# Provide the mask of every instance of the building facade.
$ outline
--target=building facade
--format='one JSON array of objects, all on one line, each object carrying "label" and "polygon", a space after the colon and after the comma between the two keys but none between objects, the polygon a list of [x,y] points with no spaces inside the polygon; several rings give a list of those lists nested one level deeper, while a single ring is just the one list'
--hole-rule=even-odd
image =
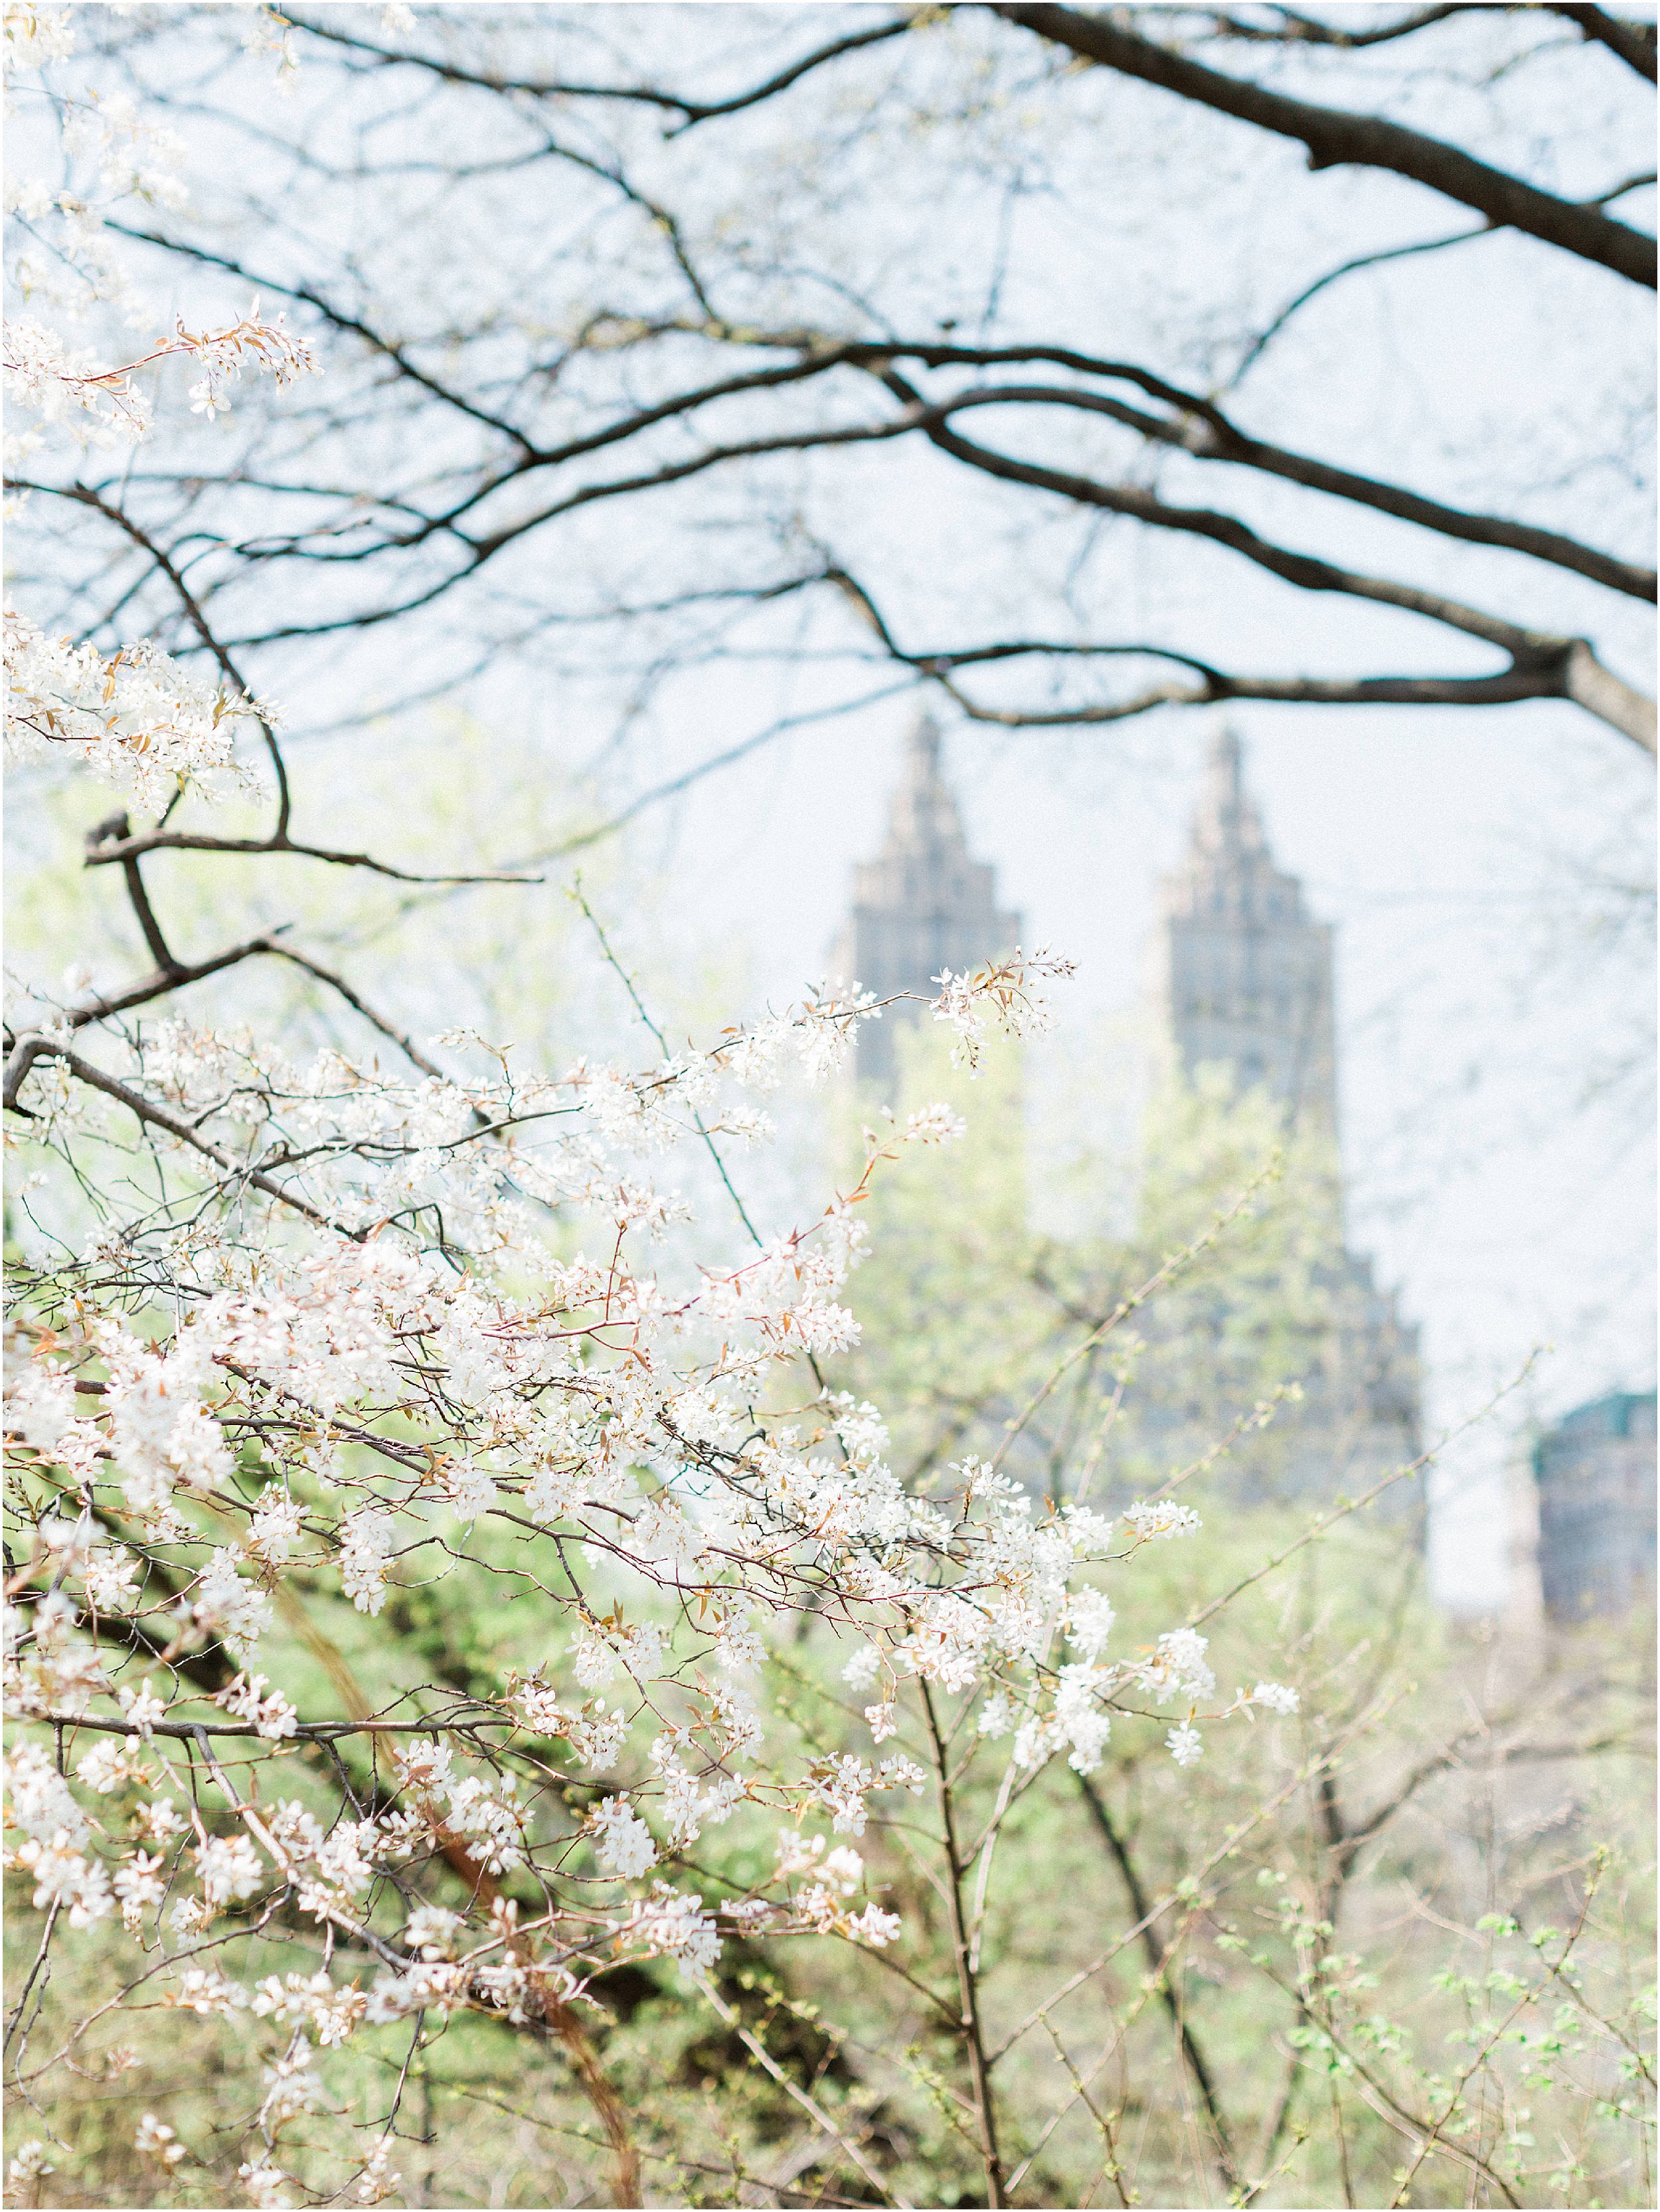
[{"label": "building facade", "polygon": [[[939,726],[924,714],[909,738],[902,778],[891,802],[885,840],[877,858],[855,867],[852,913],[836,960],[842,974],[881,998],[908,992],[924,1000],[938,996],[937,975],[948,969],[959,974],[1013,951],[1021,934],[1021,917],[998,905],[994,867],[971,857],[957,803],[941,773]],[[899,1028],[921,1018],[921,1005],[903,1002],[887,1008],[881,1019],[860,1024],[854,1069],[858,1081],[891,1091],[896,1077],[895,1037]]]},{"label": "building facade", "polygon": [[[1159,1016],[1177,1067],[1190,1079],[1219,1066],[1240,1091],[1265,1089],[1291,1125],[1335,1158],[1337,1119],[1332,927],[1310,915],[1300,882],[1275,866],[1245,780],[1240,741],[1226,732],[1213,742],[1184,863],[1167,881],[1155,960]],[[1343,1232],[1341,1190],[1334,1172],[1332,1217],[1321,1231],[1312,1322],[1297,1359],[1304,1400],[1275,1421],[1272,1455],[1237,1455],[1227,1479],[1241,1496],[1304,1498],[1359,1494],[1421,1450],[1418,1338],[1365,1257],[1349,1251]],[[882,996],[901,991],[931,999],[941,970],[964,971],[1012,950],[1021,933],[1020,915],[999,906],[994,868],[970,856],[959,811],[941,772],[939,729],[926,717],[914,729],[879,857],[855,868],[852,914],[838,949],[839,972]],[[897,1029],[923,1012],[911,1003],[860,1028],[857,1079],[892,1091]],[[1213,1332],[1219,1347],[1249,1334],[1249,1316],[1184,1310],[1182,1329]],[[1207,1417],[1148,1404],[1144,1419],[1173,1451],[1187,1441],[1175,1433]],[[1398,1514],[1419,1510],[1422,1485],[1407,1480],[1389,1495]]]},{"label": "building facade", "polygon": [[1242,1089],[1264,1085],[1293,1121],[1315,1120],[1335,1133],[1336,1122],[1332,928],[1308,914],[1301,884],[1274,865],[1256,807],[1244,788],[1242,745],[1232,732],[1224,732],[1213,742],[1184,863],[1164,881],[1162,924],[1158,940],[1163,1011],[1177,1062],[1190,1077],[1206,1065],[1225,1065]]},{"label": "building facade", "polygon": [[1539,1577],[1545,1613],[1555,1624],[1569,1624],[1594,1616],[1619,1616],[1654,1601],[1656,1581],[1656,1395],[1615,1393],[1575,1409],[1538,1440],[1533,1453],[1533,1478],[1536,1487]]},{"label": "building facade", "polygon": [[[1372,1261],[1348,1248],[1336,1157],[1338,1113],[1333,927],[1310,915],[1300,881],[1276,866],[1245,776],[1242,742],[1226,729],[1213,738],[1183,860],[1165,880],[1153,957],[1156,1012],[1170,1064],[1190,1081],[1214,1071],[1240,1091],[1264,1092],[1310,1147],[1329,1147],[1331,1212],[1315,1279],[1321,1322],[1308,1346],[1301,1407],[1285,1415],[1274,1472],[1254,1485],[1289,1498],[1361,1493],[1422,1451],[1419,1331],[1402,1317],[1395,1294],[1377,1282]],[[1387,1491],[1378,1510],[1396,1517],[1421,1510],[1422,1480],[1414,1477]]]}]

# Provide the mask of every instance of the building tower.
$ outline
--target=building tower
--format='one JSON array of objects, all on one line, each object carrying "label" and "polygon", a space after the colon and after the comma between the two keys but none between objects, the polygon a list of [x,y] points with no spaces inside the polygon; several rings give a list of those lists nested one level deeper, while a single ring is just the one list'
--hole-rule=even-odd
[{"label": "building tower", "polygon": [[[1338,1165],[1333,928],[1309,914],[1300,881],[1274,866],[1257,807],[1244,787],[1242,744],[1226,730],[1213,740],[1185,860],[1164,883],[1163,920],[1154,945],[1162,1018],[1173,1063],[1189,1079],[1207,1066],[1225,1069],[1237,1090],[1263,1089],[1293,1128],[1329,1153],[1333,1208],[1325,1232],[1329,1247],[1315,1273],[1325,1316],[1302,1379],[1304,1404],[1283,1423],[1283,1464],[1274,1488],[1283,1497],[1355,1495],[1420,1451],[1420,1382],[1418,1328],[1402,1320],[1395,1294],[1377,1283],[1371,1261],[1347,1247]],[[1403,1480],[1380,1509],[1395,1517],[1419,1510],[1422,1486]]]},{"label": "building tower", "polygon": [[[885,840],[877,859],[855,866],[853,911],[837,962],[843,973],[880,997],[909,991],[926,1000],[938,995],[935,977],[946,969],[960,973],[1013,950],[1021,933],[1021,916],[998,907],[994,868],[970,858],[960,813],[940,769],[940,731],[932,717],[923,714],[909,738],[903,776],[891,802]],[[891,1089],[896,1070],[894,1036],[897,1022],[917,1019],[921,1007],[902,1003],[859,1026],[855,1066],[858,1080]]]},{"label": "building tower", "polygon": [[1161,944],[1164,1006],[1177,1063],[1190,1076],[1205,1064],[1225,1064],[1243,1089],[1264,1085],[1294,1121],[1316,1120],[1335,1133],[1336,1126],[1332,928],[1307,915],[1300,883],[1273,865],[1256,805],[1243,788],[1241,741],[1227,730],[1213,739],[1185,862],[1165,883]]}]

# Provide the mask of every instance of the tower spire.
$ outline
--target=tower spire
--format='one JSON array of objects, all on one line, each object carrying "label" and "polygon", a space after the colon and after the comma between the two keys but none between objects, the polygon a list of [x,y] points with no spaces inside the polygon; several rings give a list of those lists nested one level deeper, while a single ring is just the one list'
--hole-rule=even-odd
[{"label": "tower spire", "polygon": [[939,723],[931,713],[925,709],[919,715],[912,728],[908,743],[908,749],[911,775],[914,784],[939,781],[941,749],[941,733]]},{"label": "tower spire", "polygon": [[[962,817],[942,766],[942,732],[933,716],[924,712],[907,735],[902,773],[890,800],[885,836],[878,858],[856,866],[851,926],[840,955],[844,973],[881,997],[905,992],[932,998],[941,970],[964,971],[1012,949],[1021,935],[1020,916],[998,907],[994,868],[971,857]],[[860,1079],[891,1085],[895,1071],[893,1039],[896,1024],[916,1018],[916,1006],[890,1007],[881,1022],[860,1024],[856,1068]]]},{"label": "tower spire", "polygon": [[1335,1127],[1332,933],[1307,914],[1300,881],[1274,866],[1258,809],[1245,781],[1243,749],[1237,733],[1225,727],[1211,740],[1185,860],[1164,884],[1165,1016],[1179,1060],[1189,1073],[1206,1064],[1225,1064],[1242,1088],[1266,1087],[1292,1116],[1316,1116]]},{"label": "tower spire", "polygon": [[1235,731],[1225,726],[1211,739],[1207,754],[1201,805],[1194,823],[1193,844],[1209,851],[1237,855],[1263,849],[1264,839],[1260,817],[1244,787],[1243,744]]}]

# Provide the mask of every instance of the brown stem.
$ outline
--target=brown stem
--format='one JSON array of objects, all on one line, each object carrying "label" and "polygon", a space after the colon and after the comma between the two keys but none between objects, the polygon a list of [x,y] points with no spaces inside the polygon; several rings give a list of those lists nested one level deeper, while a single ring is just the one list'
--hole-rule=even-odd
[{"label": "brown stem", "polygon": [[947,1876],[945,1887],[958,1976],[961,2013],[958,2030],[963,2040],[980,2137],[988,2208],[1001,2208],[1006,2203],[1005,2175],[997,2141],[995,2110],[979,2010],[978,1978],[972,1962],[962,1889],[964,1865],[958,1845],[946,1753],[929,1685],[924,1680],[920,1686],[933,1759]]},{"label": "brown stem", "polygon": [[[556,2035],[582,2089],[601,2124],[614,2156],[611,2202],[619,2208],[640,2206],[642,2203],[639,2154],[633,2143],[622,2102],[603,2069],[590,2038],[575,2012],[556,1993],[547,1976],[537,1972],[527,1939],[514,1934],[505,1946],[510,1956],[531,1971],[533,1987],[526,2006]],[[452,1831],[441,1827],[435,1831],[441,1853],[457,1874],[471,1887],[476,1899],[493,1911],[503,1896],[497,1881]]]},{"label": "brown stem", "polygon": [[1136,1922],[1140,1925],[1140,1939],[1162,2000],[1177,2033],[1183,2056],[1202,2100],[1211,2126],[1218,2163],[1230,2190],[1237,2190],[1241,2184],[1231,2132],[1209,2065],[1190,2025],[1169,1963],[1173,1943],[1166,1940],[1154,1917],[1139,1870],[1104,1801],[1087,1776],[1076,1777],[1085,1801],[1124,1883]]},{"label": "brown stem", "polygon": [[162,1129],[223,1170],[234,1181],[257,1188],[320,1227],[331,1229],[359,1243],[367,1241],[370,1230],[350,1227],[332,1218],[257,1169],[240,1164],[219,1146],[204,1138],[179,1115],[147,1098],[75,1053],[56,1037],[29,1032],[18,1039],[5,1066],[4,1103],[8,1109],[27,1112],[18,1106],[18,1095],[24,1079],[38,1059],[60,1059],[77,1080],[118,1101],[143,1122]]},{"label": "brown stem", "polygon": [[[143,880],[138,854],[129,854],[121,863],[129,897],[148,950],[155,963],[158,975],[171,977],[182,974],[181,965],[166,941]],[[90,856],[106,842],[125,842],[131,836],[129,817],[123,811],[95,826],[87,836],[86,848]]]}]

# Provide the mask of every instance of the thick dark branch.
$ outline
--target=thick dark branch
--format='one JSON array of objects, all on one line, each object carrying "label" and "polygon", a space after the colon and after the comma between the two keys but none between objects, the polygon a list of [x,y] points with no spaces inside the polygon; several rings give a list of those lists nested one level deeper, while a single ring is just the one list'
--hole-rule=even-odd
[{"label": "thick dark branch", "polygon": [[[70,487],[41,487],[94,509],[112,523],[143,550],[172,587],[196,634],[224,676],[246,699],[254,696],[210,625],[201,606],[167,553],[119,506],[109,502],[95,489],[77,483]],[[275,837],[285,838],[291,815],[291,795],[284,758],[271,726],[262,714],[255,717],[276,775],[277,788],[277,819]]]},{"label": "thick dark branch", "polygon": [[[1247,466],[1375,509],[1460,540],[1504,547],[1573,571],[1630,596],[1654,599],[1655,573],[1554,532],[1499,516],[1456,509],[1389,482],[1332,465],[1248,435],[1211,402],[1131,363],[1104,360],[1061,348],[1010,346],[994,348],[836,340],[816,334],[775,332],[760,342],[801,347],[804,357],[792,363],[695,386],[556,448],[536,448],[510,473],[519,475],[585,456],[722,398],[807,381],[843,365],[873,368],[898,357],[934,367],[1001,365],[1039,362],[1130,383],[1174,410],[1175,420],[1162,420],[1104,396],[1050,386],[985,387],[940,403],[937,413],[946,416],[964,408],[1001,404],[1070,405],[1109,415],[1145,436],[1202,458]],[[659,476],[581,489],[576,502],[678,477],[721,459],[773,450],[771,441],[719,448]],[[453,524],[506,479],[495,478],[406,542]],[[565,509],[562,501],[514,527],[514,536]],[[477,541],[484,558],[502,540],[499,538]],[[823,434],[820,441],[832,443],[855,432]],[[913,390],[909,402],[921,410],[924,402]]]},{"label": "thick dark branch", "polygon": [[258,949],[298,967],[330,988],[369,1024],[394,1044],[422,1072],[439,1080],[447,1080],[444,1071],[418,1048],[410,1037],[372,1008],[342,976],[288,945],[271,941]]},{"label": "thick dark branch", "polygon": [[[1040,728],[1104,724],[1132,718],[1164,706],[1199,706],[1250,700],[1288,704],[1333,705],[1502,706],[1539,698],[1568,697],[1564,683],[1552,671],[1510,671],[1488,678],[1412,677],[1400,676],[1329,679],[1237,676],[1220,672],[1189,684],[1173,680],[1149,687],[1122,702],[1055,709],[998,709],[975,703],[946,678],[939,681],[969,719],[1003,727]],[[1122,648],[1156,658],[1178,658],[1155,647]]]},{"label": "thick dark branch", "polygon": [[375,1030],[396,1045],[422,1073],[444,1080],[444,1071],[419,1049],[410,1038],[371,1007],[338,974],[279,940],[287,923],[198,963],[166,964],[119,993],[97,999],[69,1012],[68,1018],[71,1030],[113,1017],[257,957],[274,957],[292,963],[329,987]]},{"label": "thick dark branch", "polygon": [[[1566,641],[1497,617],[1450,597],[1363,574],[1265,539],[1238,518],[1207,508],[1176,507],[1132,484],[1111,484],[1014,458],[969,441],[938,418],[945,410],[927,410],[918,426],[939,449],[993,477],[1054,493],[1080,504],[1120,514],[1158,528],[1201,537],[1227,548],[1302,590],[1335,592],[1398,608],[1486,641],[1519,659],[1560,655]],[[891,376],[884,380],[901,398],[915,398],[903,380]]]},{"label": "thick dark branch", "polygon": [[[932,368],[956,365],[988,367],[1039,362],[1131,385],[1172,409],[1176,420],[1168,421],[1058,387],[1009,387],[1012,403],[1073,404],[1108,413],[1143,434],[1202,458],[1230,461],[1342,497],[1463,541],[1505,547],[1564,567],[1628,595],[1652,601],[1657,592],[1656,572],[1556,532],[1503,517],[1455,508],[1384,480],[1344,470],[1249,435],[1237,426],[1213,399],[1175,386],[1135,364],[1085,355],[1071,349],[1036,345],[988,348],[927,343],[847,342],[824,346],[820,357],[826,367],[842,360],[867,368],[896,360],[915,361]],[[995,404],[990,387],[945,406]],[[1390,251],[1400,255],[1425,251],[1445,240]],[[777,343],[803,343],[780,334]],[[1344,271],[1339,270],[1319,281],[1323,284]]]},{"label": "thick dark branch", "polygon": [[1107,415],[1144,436],[1201,459],[1249,467],[1461,540],[1516,550],[1572,571],[1627,595],[1653,602],[1657,590],[1656,573],[1553,532],[1505,518],[1450,507],[1395,484],[1339,467],[1247,435],[1212,409],[1199,419],[1163,420],[1102,394],[1043,385],[984,387],[955,396],[939,410],[948,417],[968,409],[1000,405],[1058,405]]},{"label": "thick dark branch", "polygon": [[[139,858],[133,854],[121,862],[130,899],[143,936],[161,977],[173,978],[182,975],[181,964],[169,948],[155,914],[143,879]],[[106,841],[125,841],[131,836],[129,817],[124,811],[97,824],[88,835],[85,846],[90,854]]]},{"label": "thick dark branch", "polygon": [[1370,30],[1353,32],[1285,8],[1275,10],[1281,21],[1274,26],[1257,25],[1224,11],[1211,12],[1207,18],[1218,33],[1230,38],[1262,44],[1286,45],[1310,44],[1356,51],[1391,42],[1468,10],[1468,0],[1443,0],[1443,4],[1422,7],[1389,23]]},{"label": "thick dark branch", "polygon": [[131,857],[158,850],[187,850],[255,856],[280,854],[315,860],[332,865],[364,869],[395,881],[423,884],[535,884],[542,878],[502,872],[430,874],[401,869],[367,854],[313,846],[288,838],[241,839],[155,830],[98,847],[88,854],[87,866],[126,862]]},{"label": "thick dark branch", "polygon": [[161,967],[124,989],[73,1009],[67,1017],[71,1030],[117,1016],[276,948],[264,934],[198,963]]},{"label": "thick dark branch", "polygon": [[1572,0],[1562,0],[1562,4],[1550,4],[1550,12],[1575,22],[1587,40],[1600,43],[1651,82],[1657,82],[1657,30],[1654,25],[1614,15],[1602,7],[1590,4],[1572,4]]},{"label": "thick dark branch", "polygon": [[1657,283],[1656,241],[1600,212],[1562,199],[1474,158],[1461,149],[1379,117],[1314,105],[1210,68],[1129,29],[1120,19],[1027,0],[988,0],[994,13],[1098,64],[1307,146],[1310,167],[1359,165],[1401,174],[1478,210],[1493,225],[1516,228],[1652,289]]},{"label": "thick dark branch", "polygon": [[[1535,655],[1487,677],[1396,676],[1341,678],[1250,677],[1229,674],[1190,654],[1152,643],[1079,644],[1028,640],[955,650],[909,651],[900,645],[866,589],[834,563],[824,574],[854,605],[892,659],[936,681],[970,720],[1008,728],[1093,726],[1134,718],[1162,707],[1208,705],[1241,699],[1302,704],[1505,705],[1539,697],[1567,699],[1603,719],[1652,755],[1656,743],[1654,705],[1603,667],[1585,640],[1558,640],[1555,653]],[[1191,680],[1165,679],[1125,699],[1069,707],[1033,709],[988,708],[975,702],[954,681],[957,669],[1022,658],[1143,658],[1167,661],[1193,672]]]},{"label": "thick dark branch", "polygon": [[[460,1722],[429,1717],[409,1722],[372,1720],[296,1723],[292,1736],[301,1741],[334,1741],[359,1735],[442,1734],[470,1735],[482,1726],[504,1726],[522,1730],[522,1723],[511,1715],[501,1716],[484,1711],[475,1718]],[[255,1738],[260,1733],[254,1723],[173,1723],[161,1721],[149,1723],[150,1734],[190,1741],[201,1735],[227,1738]],[[131,1719],[102,1719],[82,1714],[48,1713],[19,1716],[45,1724],[131,1736],[134,1729]]]},{"label": "thick dark branch", "polygon": [[682,462],[672,463],[629,477],[584,486],[489,537],[473,541],[477,561],[486,560],[505,545],[544,523],[598,501],[680,483],[725,463],[789,453],[885,442],[922,427],[931,410],[919,399],[912,409],[882,422],[741,441],[706,449]]},{"label": "thick dark branch", "polygon": [[[294,637],[313,638],[340,631],[368,629],[396,620],[434,602],[505,549],[547,523],[599,501],[674,486],[727,463],[777,454],[885,442],[905,435],[921,426],[929,410],[920,404],[878,422],[824,430],[793,433],[705,448],[689,459],[623,477],[583,485],[485,538],[460,540],[469,552],[466,564],[402,601],[385,603],[364,612],[320,621],[290,623],[236,641],[245,645],[266,644]],[[282,848],[222,842],[216,849],[310,850],[290,843]],[[428,878],[413,880],[520,880],[512,877]],[[397,872],[361,856],[352,863]],[[317,857],[343,858],[329,853]]]}]

